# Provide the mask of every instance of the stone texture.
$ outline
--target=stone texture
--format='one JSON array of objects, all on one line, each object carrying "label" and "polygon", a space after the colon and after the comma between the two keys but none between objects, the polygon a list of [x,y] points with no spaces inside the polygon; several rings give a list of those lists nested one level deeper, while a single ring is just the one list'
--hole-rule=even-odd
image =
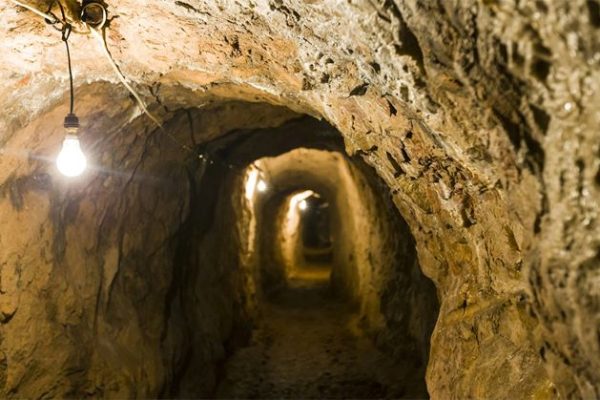
[{"label": "stone texture", "polygon": [[[414,237],[421,270],[435,282],[440,299],[440,313],[432,339],[426,384],[433,398],[600,397],[598,270],[600,263],[599,195],[600,141],[599,136],[600,28],[597,0],[557,1],[355,1],[342,5],[337,1],[169,2],[153,0],[141,7],[137,1],[108,2],[112,20],[106,34],[113,56],[162,121],[185,122],[187,108],[205,107],[195,120],[203,135],[179,134],[188,145],[213,139],[232,129],[253,126],[276,126],[295,114],[256,102],[268,103],[325,119],[342,132],[348,153],[361,155],[384,181]],[[168,242],[188,210],[183,183],[168,190],[139,184],[161,178],[172,183],[185,178],[181,153],[166,137],[161,139],[120,86],[91,36],[80,26],[72,40],[78,99],[77,112],[84,124],[84,141],[98,169],[77,183],[65,183],[48,163],[57,150],[62,136],[60,125],[66,109],[65,51],[57,33],[31,14],[6,3],[0,5],[0,93],[0,194],[1,338],[0,379],[3,395],[17,397],[108,395],[149,397],[156,394],[165,371],[137,369],[142,353],[148,365],[161,365],[158,344],[164,314],[139,311],[155,307],[167,290],[172,252]],[[126,354],[115,371],[114,354]]]},{"label": "stone texture", "polygon": [[381,183],[368,168],[358,168],[361,164],[355,159],[354,163],[338,152],[300,148],[275,157],[259,159],[255,164],[271,187],[267,194],[256,193],[254,206],[257,231],[256,236],[260,257],[254,259],[256,269],[267,269],[262,275],[270,278],[269,286],[285,285],[286,281],[303,262],[298,255],[302,250],[297,248],[301,244],[285,228],[292,196],[304,190],[313,190],[329,202],[331,207],[332,257],[331,284],[334,290],[358,308],[361,328],[372,338],[376,344],[405,365],[407,370],[397,372],[399,381],[411,383],[409,396],[420,397],[427,393],[419,386],[428,358],[429,339],[437,316],[437,299],[434,287],[421,273],[416,258],[414,241],[404,221],[396,214],[392,204],[381,191]]}]

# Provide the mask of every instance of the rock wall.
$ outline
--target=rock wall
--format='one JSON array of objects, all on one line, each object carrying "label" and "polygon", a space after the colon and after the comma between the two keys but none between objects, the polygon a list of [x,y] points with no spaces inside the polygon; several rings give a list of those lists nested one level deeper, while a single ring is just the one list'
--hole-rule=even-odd
[{"label": "rock wall", "polygon": [[[197,210],[203,207],[213,210],[219,192],[202,191],[198,185],[204,179],[215,181],[215,176],[205,176],[197,161],[181,156],[181,149],[173,144],[170,137],[155,135],[141,136],[145,128],[133,126],[119,135],[108,136],[93,147],[103,162],[103,168],[94,170],[75,182],[68,182],[34,162],[16,176],[12,175],[2,184],[0,243],[2,306],[1,350],[4,367],[0,376],[4,397],[79,397],[84,395],[115,397],[155,397],[163,393],[186,394],[185,377],[177,376],[190,352],[195,352],[194,362],[213,368],[225,355],[225,346],[235,325],[248,310],[239,306],[243,294],[227,267],[238,264],[235,239],[229,246],[212,247],[220,232],[230,233],[225,221],[237,220],[230,207],[222,219],[213,221],[214,215]],[[188,120],[184,113],[165,127],[179,140],[190,135]],[[197,133],[201,135],[210,133],[211,119],[218,121],[234,109],[227,107],[192,116],[192,120],[202,119],[210,130]],[[215,374],[205,367],[207,382],[198,382],[194,375],[194,393],[207,393],[214,385]],[[255,111],[252,118],[276,115],[271,107],[263,106],[265,112]],[[204,228],[214,227],[213,235],[190,228],[195,221]],[[30,124],[22,134],[24,139],[39,127]],[[48,118],[59,117],[63,109],[50,111]],[[199,248],[188,249],[193,236]],[[229,117],[229,130],[238,127]],[[182,278],[191,285],[182,291]],[[109,126],[111,121],[98,121],[99,125]],[[101,84],[96,90],[111,90]],[[243,117],[241,126],[248,127]]]},{"label": "rock wall", "polygon": [[260,222],[259,233],[256,244],[256,250],[261,253],[256,265],[267,275],[271,275],[270,281],[264,281],[264,288],[268,293],[284,287],[287,283],[305,263],[303,255],[303,247],[301,234],[303,225],[300,213],[293,199],[297,192],[288,194],[284,192],[276,194],[258,205],[262,210],[258,212]]},{"label": "rock wall", "polygon": [[[435,281],[441,301],[440,316],[433,335],[427,387],[433,398],[600,397],[597,272],[600,264],[598,219],[600,187],[598,180],[600,143],[598,106],[600,20],[597,0],[483,1],[359,1],[341,6],[337,1],[177,2],[149,1],[145,8],[130,0],[107,5],[112,19],[106,34],[113,56],[162,121],[171,119],[177,110],[209,105],[232,99],[267,102],[326,119],[343,133],[348,153],[361,155],[385,182],[414,237],[422,270]],[[92,316],[97,296],[62,307],[46,306],[56,293],[47,286],[98,284],[98,278],[82,280],[80,274],[100,274],[100,267],[78,270],[73,279],[61,280],[54,268],[56,251],[71,263],[83,252],[60,243],[63,237],[87,237],[69,228],[73,213],[87,213],[86,207],[66,206],[75,200],[100,204],[81,187],[62,199],[47,162],[59,147],[61,121],[66,109],[64,50],[57,33],[33,15],[6,3],[0,6],[1,45],[0,84],[0,125],[1,244],[2,286],[2,377],[8,395],[41,396],[46,380],[68,387],[90,357],[50,360],[30,349],[52,348],[54,341],[68,348],[67,321]],[[135,166],[133,153],[152,137],[149,121],[141,117],[123,89],[103,82],[117,82],[96,43],[80,26],[72,41],[78,98],[77,113],[84,122],[85,140],[97,166],[110,169],[114,154],[125,169]],[[214,120],[205,138],[216,137],[226,119]],[[47,365],[77,365],[55,373],[40,377]],[[108,138],[122,143],[116,151],[99,152]],[[256,118],[253,112],[240,112],[235,120]],[[61,323],[47,323],[47,312]],[[29,321],[38,321],[22,335]]]}]

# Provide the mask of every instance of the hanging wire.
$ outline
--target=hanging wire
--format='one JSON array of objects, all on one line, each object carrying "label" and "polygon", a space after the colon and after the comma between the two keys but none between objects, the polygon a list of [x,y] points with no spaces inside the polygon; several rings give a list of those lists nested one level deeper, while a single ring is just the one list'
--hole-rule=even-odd
[{"label": "hanging wire", "polygon": [[101,46],[105,55],[114,71],[121,82],[128,90],[135,99],[142,110],[144,114],[146,114],[159,129],[163,133],[176,143],[181,148],[189,152],[193,152],[192,148],[178,140],[173,134],[164,129],[163,125],[149,111],[145,103],[138,94],[127,81],[125,77],[111,55],[106,42],[104,35],[97,31],[99,29],[103,29],[104,21],[99,28],[95,28],[86,23],[88,27]]},{"label": "hanging wire", "polygon": [[59,20],[53,14],[49,13],[45,13],[39,10],[38,9],[27,4],[17,0],[11,0],[12,2],[13,3],[30,11],[34,13],[48,21],[52,24],[59,22]]},{"label": "hanging wire", "polygon": [[[193,149],[180,141],[172,134],[166,130],[164,128],[160,121],[153,115],[149,111],[146,104],[137,92],[129,83],[114,59],[111,54],[103,31],[107,21],[107,13],[105,7],[100,7],[102,10],[102,20],[97,24],[93,25],[84,20],[83,21],[100,45],[113,70],[120,81],[135,99],[143,112],[159,129],[163,133],[176,143],[181,148],[191,153]],[[91,3],[83,7],[82,16],[86,8],[91,6],[95,3]]]},{"label": "hanging wire", "polygon": [[68,63],[68,67],[70,84],[70,114],[74,114],[74,90],[73,77],[70,52],[68,41],[68,39],[63,38],[66,47]]},{"label": "hanging wire", "polygon": [[[53,25],[60,23],[62,25],[60,29],[54,27],[61,32],[61,39],[65,44],[67,56],[70,93],[70,114],[74,114],[74,85],[70,49],[68,40],[72,31],[72,25],[68,22],[64,8],[61,2],[57,0],[52,2],[46,12],[43,12],[36,8],[20,1],[16,0],[10,0],[15,4],[28,10],[43,18],[48,24]],[[57,3],[60,9],[62,19],[60,19],[50,11],[55,3]]]},{"label": "hanging wire", "polygon": [[62,40],[65,44],[66,48],[68,65],[69,80],[70,86],[70,114],[74,114],[74,87],[72,67],[71,57],[69,44],[68,40],[72,31],[72,26],[67,22],[65,12],[62,5],[59,0],[58,3],[61,13],[62,19],[62,23],[61,36]]},{"label": "hanging wire", "polygon": [[[109,51],[107,43],[105,38],[104,31],[107,20],[107,13],[105,7],[98,3],[89,3],[82,8],[82,17],[87,7],[98,6],[102,11],[102,18],[98,23],[92,24],[91,21],[82,21],[99,43],[102,50],[119,80],[135,99],[142,111],[159,129],[163,133],[184,150],[193,153],[193,149],[180,141],[171,133],[167,131],[156,117],[149,112],[146,104],[134,88],[130,85]],[[32,6],[17,0],[11,0],[11,2],[32,12],[45,19],[48,24],[53,25],[60,22],[62,26],[60,30],[62,34],[62,39],[65,43],[68,61],[71,97],[70,102],[70,112],[73,113],[74,107],[74,90],[72,68],[69,44],[68,39],[73,29],[71,24],[67,22],[66,14],[63,6],[59,0],[55,0],[50,6],[47,12],[43,12]],[[57,2],[61,11],[62,21],[51,12],[52,7]],[[234,167],[228,164],[229,169]]]}]

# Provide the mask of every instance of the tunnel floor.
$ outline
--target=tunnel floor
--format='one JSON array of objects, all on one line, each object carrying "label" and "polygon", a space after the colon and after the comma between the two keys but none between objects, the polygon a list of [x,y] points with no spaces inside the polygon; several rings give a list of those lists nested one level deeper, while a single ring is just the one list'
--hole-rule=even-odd
[{"label": "tunnel floor", "polygon": [[303,274],[293,275],[286,288],[272,297],[263,310],[263,318],[254,333],[249,345],[237,351],[225,364],[225,377],[217,389],[217,398],[396,398],[406,395],[407,389],[397,374],[402,368],[374,347],[370,340],[356,328],[357,315],[347,304],[331,295],[329,288],[328,274],[318,268],[310,268]]}]

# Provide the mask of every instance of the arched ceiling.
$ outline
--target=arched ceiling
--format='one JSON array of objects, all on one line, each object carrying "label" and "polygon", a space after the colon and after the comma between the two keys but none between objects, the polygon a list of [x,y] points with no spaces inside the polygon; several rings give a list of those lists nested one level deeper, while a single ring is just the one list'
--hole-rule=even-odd
[{"label": "arched ceiling", "polygon": [[331,202],[335,202],[339,194],[338,191],[348,191],[348,186],[353,184],[347,170],[347,161],[344,156],[338,152],[334,152],[322,150],[299,148],[276,157],[259,159],[259,167],[268,181],[272,191],[279,192],[286,192],[302,190],[312,190],[323,195]]}]

